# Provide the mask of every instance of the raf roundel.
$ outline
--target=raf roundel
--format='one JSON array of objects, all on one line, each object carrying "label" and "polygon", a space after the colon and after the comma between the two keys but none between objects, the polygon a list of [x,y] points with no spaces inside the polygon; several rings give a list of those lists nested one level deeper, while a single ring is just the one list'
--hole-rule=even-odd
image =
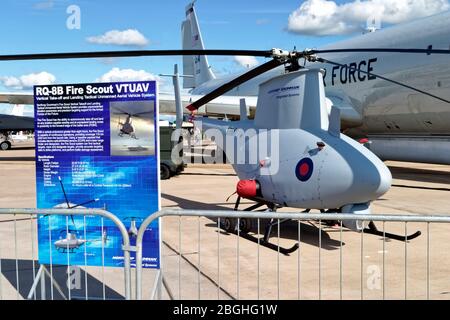
[{"label": "raf roundel", "polygon": [[297,165],[295,169],[295,172],[296,176],[300,181],[305,182],[305,181],[309,180],[312,175],[313,171],[313,163],[311,159],[309,158],[303,158],[305,159],[300,160]]}]

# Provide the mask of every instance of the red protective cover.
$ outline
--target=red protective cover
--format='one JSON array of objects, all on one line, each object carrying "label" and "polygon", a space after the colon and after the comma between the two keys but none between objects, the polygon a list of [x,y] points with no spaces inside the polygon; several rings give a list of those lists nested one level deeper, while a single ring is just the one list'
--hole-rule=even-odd
[{"label": "red protective cover", "polygon": [[256,197],[257,193],[257,184],[256,180],[240,180],[237,185],[237,194],[242,197],[245,198],[251,198]]}]

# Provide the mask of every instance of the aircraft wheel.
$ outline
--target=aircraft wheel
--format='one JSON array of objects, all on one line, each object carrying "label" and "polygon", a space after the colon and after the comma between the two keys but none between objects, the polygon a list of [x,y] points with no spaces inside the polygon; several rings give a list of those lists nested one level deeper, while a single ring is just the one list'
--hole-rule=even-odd
[{"label": "aircraft wheel", "polygon": [[226,231],[230,233],[235,231],[236,224],[236,220],[233,218],[226,218],[221,221],[224,221],[220,224],[222,224],[222,228]]},{"label": "aircraft wheel", "polygon": [[2,151],[9,150],[11,146],[11,144],[7,141],[2,141],[4,142],[0,143],[0,150],[4,150]]},{"label": "aircraft wheel", "polygon": [[247,233],[251,231],[252,225],[252,220],[248,218],[241,218],[239,221],[239,226],[240,232],[245,233]]},{"label": "aircraft wheel", "polygon": [[170,178],[170,170],[166,165],[162,164],[160,167],[160,178],[161,180],[165,180]]}]

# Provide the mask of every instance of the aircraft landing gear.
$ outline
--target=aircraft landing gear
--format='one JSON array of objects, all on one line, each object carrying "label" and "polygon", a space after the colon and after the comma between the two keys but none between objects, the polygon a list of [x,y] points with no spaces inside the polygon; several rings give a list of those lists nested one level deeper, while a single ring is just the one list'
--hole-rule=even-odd
[{"label": "aircraft landing gear", "polygon": [[[353,231],[362,232],[374,235],[383,237],[394,240],[401,241],[409,241],[415,239],[421,235],[421,231],[416,231],[415,233],[408,235],[400,235],[378,230],[374,222],[375,221],[370,221],[367,226],[362,229],[355,230],[355,229],[347,225],[346,227]],[[336,213],[342,211],[339,209],[332,209],[325,211],[321,210],[322,213]],[[338,225],[342,222],[338,221],[330,221],[327,223],[335,223],[333,224]],[[345,224],[343,221],[342,223],[344,226]],[[355,222],[355,225],[359,223]]]},{"label": "aircraft landing gear", "polygon": [[[229,233],[236,234],[243,238],[281,253],[287,255],[295,251],[299,248],[299,244],[295,243],[291,248],[286,248],[280,247],[269,242],[270,236],[274,226],[277,226],[290,220],[291,219],[285,219],[281,220],[277,219],[272,219],[265,227],[263,237],[256,236],[249,234],[254,224],[253,219],[245,218],[235,219],[237,218],[224,218],[222,224],[222,228]],[[422,232],[418,231],[409,235],[398,235],[378,230],[374,222],[370,221],[367,227],[363,231],[364,233],[371,234],[399,241],[410,241],[420,236]],[[277,209],[276,205],[272,203],[258,201],[257,203],[243,210],[246,211],[253,211],[265,205],[269,208],[261,210],[259,211],[268,211],[275,212]],[[321,221],[324,224],[331,227],[340,227],[341,222],[336,220]],[[323,213],[335,213],[341,211],[338,209],[331,209],[327,210],[319,210]],[[234,208],[236,212],[240,204],[241,197],[238,196]],[[302,213],[308,213],[311,209],[307,209]]]},{"label": "aircraft landing gear", "polygon": [[414,233],[410,235],[399,235],[385,232],[378,230],[374,222],[370,221],[367,228],[364,229],[364,233],[366,233],[388,238],[391,239],[401,241],[409,241],[414,239],[420,236],[421,235],[421,231],[417,231]]},{"label": "aircraft landing gear", "polygon": [[247,233],[248,233],[251,231],[252,227],[252,219],[245,218],[241,218],[240,220],[239,218],[239,228],[240,232]]},{"label": "aircraft landing gear", "polygon": [[226,218],[222,220],[224,221],[222,222],[221,223],[221,227],[226,231],[229,233],[232,233],[236,231],[236,219],[234,218]]},{"label": "aircraft landing gear", "polygon": [[239,222],[239,232],[241,233],[245,233],[245,234],[250,232],[252,228],[252,219],[244,218],[237,219],[233,218],[225,218],[222,224],[222,228],[229,233],[237,233],[238,229],[238,220]]},{"label": "aircraft landing gear", "polygon": [[[297,243],[290,248],[284,248],[280,246],[270,243],[269,240],[273,225],[274,226],[280,224],[289,220],[283,220],[278,222],[278,219],[272,219],[269,224],[265,228],[264,234],[263,238],[254,236],[248,233],[251,231],[254,224],[253,219],[247,218],[242,218],[238,219],[234,218],[225,218],[222,224],[222,228],[226,231],[238,235],[243,238],[273,250],[281,253],[287,255],[295,251],[299,248],[299,244]],[[277,209],[275,204],[266,202],[258,202],[257,203],[243,210],[246,211],[253,211],[265,205],[269,208],[265,209],[259,211],[269,211],[273,212]],[[234,210],[237,211],[240,203],[241,198],[239,195],[235,204]],[[239,225],[237,224],[239,219]]]}]

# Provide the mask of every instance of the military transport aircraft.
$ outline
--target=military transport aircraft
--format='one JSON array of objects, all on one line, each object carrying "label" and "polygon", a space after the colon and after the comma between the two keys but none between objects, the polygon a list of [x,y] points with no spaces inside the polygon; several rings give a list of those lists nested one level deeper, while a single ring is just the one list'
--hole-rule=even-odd
[{"label": "military transport aircraft", "polygon": [[[341,110],[341,129],[352,138],[369,138],[371,150],[384,160],[394,160],[450,164],[450,55],[410,55],[398,52],[364,50],[368,48],[430,48],[449,49],[450,11],[440,14],[369,33],[322,48],[322,57],[334,62],[311,65],[311,61],[304,61],[304,67],[324,68],[324,83],[328,109],[333,105]],[[193,88],[190,93],[195,96],[192,100],[196,101],[197,96],[205,95],[233,79],[237,74],[219,78],[214,75],[206,56],[183,56],[183,74],[193,74],[194,78],[183,78],[184,88]],[[234,88],[220,98],[245,97],[251,116],[255,114],[256,102],[254,98],[258,93],[258,84],[284,72],[283,66],[272,70]],[[193,3],[186,7],[186,20],[182,23],[183,49],[205,49]],[[219,111],[231,117],[239,114],[239,105],[236,100],[234,106],[227,106],[225,112],[215,104],[210,107],[209,104],[199,109],[198,114],[205,112],[213,114]],[[345,51],[353,48],[360,48],[363,50]],[[402,82],[408,86],[400,86],[395,82]],[[410,90],[409,85],[419,90]],[[382,79],[387,77],[391,82]],[[341,53],[338,49],[345,49]]]}]

